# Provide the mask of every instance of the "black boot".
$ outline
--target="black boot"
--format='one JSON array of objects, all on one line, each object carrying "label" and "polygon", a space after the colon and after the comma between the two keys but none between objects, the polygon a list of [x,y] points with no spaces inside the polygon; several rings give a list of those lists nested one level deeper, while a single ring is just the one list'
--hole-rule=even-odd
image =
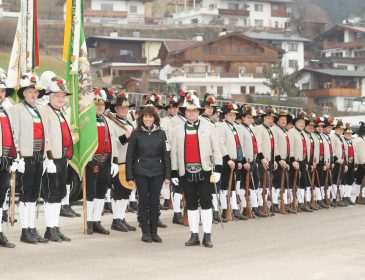
[{"label": "black boot", "polygon": [[88,235],[92,235],[93,233],[93,222],[92,221],[88,221],[87,224],[87,233]]},{"label": "black boot", "polygon": [[71,205],[66,205],[70,212],[71,212],[77,217],[81,217],[81,214],[78,213],[74,211],[71,207]]},{"label": "black boot", "polygon": [[349,205],[353,205],[357,204],[353,202],[350,197],[348,197],[346,198],[349,204]]},{"label": "black boot", "polygon": [[[1,219],[2,217],[2,222],[7,223],[8,221],[8,210],[3,210],[3,214],[1,218],[0,216]],[[14,223],[18,222],[17,221],[17,219],[14,219]]]},{"label": "black boot", "polygon": [[253,207],[252,209],[254,213],[254,215],[262,218],[267,218],[268,216],[268,215],[260,211],[258,207]]},{"label": "black boot", "polygon": [[169,208],[169,199],[165,199],[164,201],[164,205],[163,203],[161,210],[168,210]]},{"label": "black boot", "polygon": [[343,197],[341,201],[344,206],[349,206],[350,205],[346,198]]},{"label": "black boot", "polygon": [[[280,214],[280,210],[278,204],[273,204],[273,207],[272,205],[274,213],[276,213]],[[272,213],[272,210],[271,211]]]},{"label": "black boot", "polygon": [[55,227],[55,229],[54,227],[55,231],[59,238],[63,241],[70,242],[71,240],[70,238],[64,235],[61,231],[59,227]]},{"label": "black boot", "polygon": [[312,210],[306,206],[307,205],[303,203],[300,205],[300,209],[304,212],[313,212],[313,210]]},{"label": "black boot", "polygon": [[127,227],[123,224],[121,219],[113,219],[112,226],[111,224],[111,229],[114,230],[118,231],[127,232],[129,231]]},{"label": "black boot", "polygon": [[167,225],[163,223],[160,219],[159,217],[158,222],[158,227],[163,228],[167,228]]},{"label": "black boot", "polygon": [[20,239],[20,241],[25,243],[36,244],[38,243],[37,239],[33,236],[29,228],[22,228],[22,233]]},{"label": "black boot", "polygon": [[227,219],[223,218],[222,218],[219,216],[219,212],[217,211],[213,211],[213,221],[217,223],[220,223],[222,219],[222,221],[223,223],[227,223],[228,221]]},{"label": "black boot", "polygon": [[141,241],[142,239],[142,241],[147,243],[151,243],[153,242],[152,239],[151,234],[148,232],[143,232],[142,235]]},{"label": "black boot", "polygon": [[154,218],[151,218],[150,223],[150,229],[151,237],[152,241],[158,243],[162,243],[162,239],[158,236],[157,232],[158,226],[157,228],[158,222],[158,218],[152,219]]},{"label": "black boot", "polygon": [[104,213],[113,213],[111,202],[105,202],[104,205]]},{"label": "black boot", "polygon": [[70,205],[61,205],[60,214],[60,216],[64,217],[68,217],[73,218],[75,217],[75,214],[71,212],[69,208],[67,207]]},{"label": "black boot", "polygon": [[319,208],[315,206],[308,202],[307,203],[307,208],[308,208],[315,211],[319,210]]},{"label": "black boot", "polygon": [[44,238],[48,239],[49,241],[56,242],[62,242],[62,241],[58,235],[57,234],[54,227],[48,227],[47,226],[46,231],[44,235]]},{"label": "black boot", "polygon": [[137,211],[138,205],[137,207],[137,203],[136,201],[132,201],[129,203],[128,210],[129,212],[133,212]]},{"label": "black boot", "polygon": [[227,209],[223,209],[222,212],[221,217],[222,219],[226,219],[227,213]]},{"label": "black boot", "polygon": [[41,237],[37,231],[36,228],[30,228],[30,231],[32,235],[37,241],[39,243],[48,243],[48,239]]},{"label": "black boot", "polygon": [[317,206],[319,210],[323,209],[321,201],[316,201]]},{"label": "black boot", "polygon": [[4,232],[0,232],[0,245],[1,247],[10,248],[15,248],[15,244],[12,243],[8,241],[6,237],[3,233]]},{"label": "black boot", "polygon": [[248,218],[242,214],[240,212],[238,209],[234,209],[236,210],[233,210],[233,214],[234,218],[238,219],[239,220],[248,220]]},{"label": "black boot", "polygon": [[[168,206],[165,206],[165,202],[164,204],[160,204],[160,210],[168,210],[169,209]],[[165,201],[166,201],[166,200],[165,199]]]},{"label": "black boot", "polygon": [[108,235],[111,233],[107,230],[102,226],[100,221],[95,222],[94,220],[93,225],[93,232],[95,233],[99,233],[104,235]]},{"label": "black boot", "polygon": [[127,223],[125,219],[122,219],[121,221],[124,225],[129,231],[136,231],[136,227],[133,226]]},{"label": "black boot", "polygon": [[197,233],[191,233],[191,237],[190,238],[185,244],[185,246],[200,246],[199,234]]},{"label": "black boot", "polygon": [[204,233],[204,235],[202,243],[203,246],[208,248],[212,248],[213,246],[213,244],[211,240],[211,233]]},{"label": "black boot", "polygon": [[287,213],[292,214],[297,214],[297,212],[293,210],[289,204],[285,205],[285,206]]},{"label": "black boot", "polygon": [[177,213],[174,213],[173,220],[171,221],[175,224],[183,225],[183,217],[181,213],[181,212]]},{"label": "black boot", "polygon": [[338,206],[336,200],[337,199],[334,199],[330,201],[330,206],[335,208],[336,207]]}]

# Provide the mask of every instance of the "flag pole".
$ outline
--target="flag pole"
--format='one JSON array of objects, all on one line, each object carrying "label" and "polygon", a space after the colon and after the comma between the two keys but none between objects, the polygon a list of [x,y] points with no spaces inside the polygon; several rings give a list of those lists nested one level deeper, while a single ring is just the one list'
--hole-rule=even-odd
[{"label": "flag pole", "polygon": [[86,197],[86,171],[84,168],[82,175],[82,183],[83,201],[83,222],[84,234],[87,234],[87,214]]}]

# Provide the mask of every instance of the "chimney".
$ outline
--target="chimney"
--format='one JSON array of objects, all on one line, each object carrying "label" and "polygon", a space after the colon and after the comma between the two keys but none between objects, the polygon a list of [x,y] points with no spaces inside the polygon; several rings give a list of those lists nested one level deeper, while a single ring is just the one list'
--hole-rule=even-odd
[{"label": "chimney", "polygon": [[118,37],[118,33],[115,29],[114,31],[110,32],[110,37],[114,38]]},{"label": "chimney", "polygon": [[135,38],[140,38],[140,32],[138,29],[132,32],[134,33],[131,35]]},{"label": "chimney", "polygon": [[196,33],[194,37],[193,38],[194,41],[200,42],[204,40],[204,34],[202,33]]}]

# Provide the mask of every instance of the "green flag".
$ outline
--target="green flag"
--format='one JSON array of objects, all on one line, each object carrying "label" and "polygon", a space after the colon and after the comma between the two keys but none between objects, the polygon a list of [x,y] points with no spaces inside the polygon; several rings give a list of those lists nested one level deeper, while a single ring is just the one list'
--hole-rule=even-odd
[{"label": "green flag", "polygon": [[66,76],[66,80],[72,92],[71,99],[71,122],[70,127],[72,132],[74,143],[74,155],[70,164],[81,178],[86,165],[91,159],[97,148],[97,136],[96,117],[93,88],[91,82],[91,78],[90,65],[87,58],[87,51],[84,33],[83,16],[83,0],[67,0],[67,4],[65,31],[65,44],[67,56]]}]

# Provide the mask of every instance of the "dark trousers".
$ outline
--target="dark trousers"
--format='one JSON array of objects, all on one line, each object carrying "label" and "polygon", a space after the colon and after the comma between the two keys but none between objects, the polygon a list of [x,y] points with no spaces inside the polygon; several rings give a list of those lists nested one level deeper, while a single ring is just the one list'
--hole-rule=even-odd
[{"label": "dark trousers", "polygon": [[[253,163],[250,163],[251,166],[250,170],[249,187],[251,190],[257,189],[259,185],[259,181],[258,168],[257,164],[255,162],[251,162]],[[242,167],[241,174],[241,186],[240,184],[241,189],[246,189],[246,183],[247,171],[243,168]],[[253,179],[252,177],[253,175]]]},{"label": "dark trousers", "polygon": [[[319,187],[324,186],[324,173],[323,168],[324,164],[323,162],[319,162],[318,164],[317,162],[316,168],[317,174],[315,176],[315,187]],[[317,179],[317,175],[318,173],[318,177]]]},{"label": "dark trousers", "polygon": [[66,157],[59,159],[54,159],[53,161],[56,166],[56,173],[49,173],[45,172],[43,176],[42,185],[43,193],[44,197],[44,201],[50,203],[61,203],[61,201],[66,195],[67,170],[67,162]]},{"label": "dark trousers", "polygon": [[356,172],[356,184],[361,185],[363,179],[365,175],[365,165],[363,164],[359,164]]},{"label": "dark trousers", "polygon": [[20,189],[20,194],[19,201],[24,202],[36,202],[39,196],[41,187],[41,182],[43,170],[43,161],[40,153],[38,153],[34,156],[30,157],[24,157],[25,165],[25,172],[20,174],[20,182],[21,180]]},{"label": "dark trousers", "polygon": [[10,167],[12,163],[12,159],[8,158],[1,157],[0,160],[0,208],[4,208],[3,207],[7,192],[10,187],[10,179],[11,175],[9,171]]},{"label": "dark trousers", "polygon": [[296,170],[295,169],[291,164],[290,169],[290,178],[292,183],[291,185],[297,184],[296,185],[297,187],[301,189],[305,189],[306,187],[310,186],[309,180],[307,172],[307,165],[305,161],[299,161],[299,168],[296,180],[296,182],[294,182],[294,178]]},{"label": "dark trousers", "polygon": [[266,188],[269,189],[270,185],[269,178],[267,174],[271,171],[270,170],[273,170],[273,162],[272,160],[269,164],[269,170],[266,170],[265,169],[260,161],[258,164],[258,170],[260,186],[258,187],[263,188],[264,188],[264,176],[266,176]]},{"label": "dark trousers", "polygon": [[186,206],[188,210],[197,210],[199,203],[203,210],[212,209],[212,187],[214,190],[214,185],[210,181],[211,172],[207,171],[200,171],[199,173],[193,174],[186,172],[185,175],[180,178],[180,183],[184,191],[186,200]]},{"label": "dark trousers", "polygon": [[[223,160],[222,172],[221,179],[221,189],[224,190],[228,190],[229,180],[231,169],[228,164],[226,160]],[[235,168],[232,178],[232,185],[231,190],[234,191],[235,191],[236,187],[235,182],[236,182],[236,178],[235,177],[237,173],[238,169],[237,168],[237,162]]]},{"label": "dark trousers", "polygon": [[[341,169],[341,165],[337,163],[335,163],[335,165],[333,169],[332,170],[332,176],[333,184],[337,184],[337,182],[340,182],[341,184],[342,180],[343,174],[345,166],[344,168],[344,165]],[[342,174],[340,174],[341,170],[342,168]],[[339,177],[340,175],[340,179]]]},{"label": "dark trousers", "polygon": [[152,233],[156,233],[157,231],[158,218],[160,214],[159,208],[160,202],[160,194],[162,186],[163,180],[163,175],[151,177],[144,176],[140,175],[136,175],[135,179],[137,186],[138,194],[139,198],[138,211],[138,220],[141,224],[143,233],[146,233],[150,231]]},{"label": "dark trousers", "polygon": [[345,174],[344,172],[343,180],[343,184],[346,185],[352,185],[354,183],[355,179],[354,163],[353,165],[353,162],[352,164],[348,164],[348,170]]},{"label": "dark trousers", "polygon": [[[275,189],[280,189],[281,185],[281,181],[282,175],[284,172],[283,168],[278,164],[278,168],[275,170],[273,170],[273,185]],[[286,189],[288,188],[287,184],[287,180],[285,178],[285,174],[284,176],[284,189]]]},{"label": "dark trousers", "polygon": [[125,188],[121,183],[119,179],[119,174],[112,178],[112,197],[114,200],[129,199],[129,197],[131,193],[132,190]]},{"label": "dark trousers", "polygon": [[[111,178],[110,171],[111,173],[111,164],[109,160],[107,160],[104,162],[98,162],[95,160],[93,160],[87,164],[86,169],[86,185],[87,201],[92,201],[96,198],[97,199],[104,199],[108,188],[110,186]],[[98,166],[98,172],[96,172],[95,166]]]}]

